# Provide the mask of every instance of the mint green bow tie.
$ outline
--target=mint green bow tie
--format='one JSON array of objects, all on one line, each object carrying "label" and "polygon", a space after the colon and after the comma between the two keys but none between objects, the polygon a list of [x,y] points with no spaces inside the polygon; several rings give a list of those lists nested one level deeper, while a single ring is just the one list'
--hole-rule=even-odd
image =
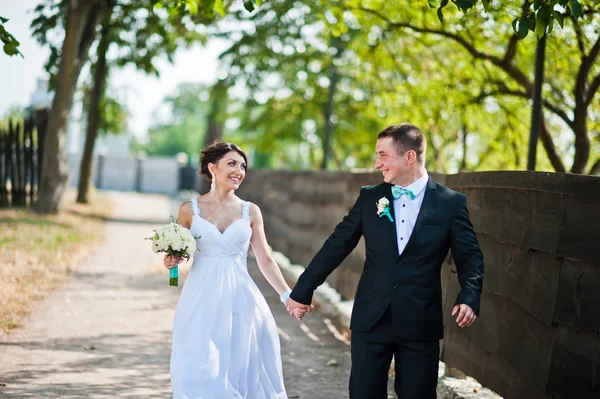
[{"label": "mint green bow tie", "polygon": [[392,192],[394,199],[399,199],[402,195],[406,195],[410,200],[414,200],[415,197],[414,193],[410,190],[404,189],[399,186],[396,185],[392,186]]}]

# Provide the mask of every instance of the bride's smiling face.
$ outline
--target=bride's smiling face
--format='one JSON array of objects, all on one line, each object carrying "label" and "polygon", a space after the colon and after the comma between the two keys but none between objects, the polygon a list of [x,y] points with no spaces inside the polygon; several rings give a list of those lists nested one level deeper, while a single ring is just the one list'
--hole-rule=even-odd
[{"label": "bride's smiling face", "polygon": [[226,154],[215,164],[209,164],[209,170],[215,177],[217,186],[233,190],[237,190],[245,177],[247,166],[243,157],[237,151],[231,151]]}]

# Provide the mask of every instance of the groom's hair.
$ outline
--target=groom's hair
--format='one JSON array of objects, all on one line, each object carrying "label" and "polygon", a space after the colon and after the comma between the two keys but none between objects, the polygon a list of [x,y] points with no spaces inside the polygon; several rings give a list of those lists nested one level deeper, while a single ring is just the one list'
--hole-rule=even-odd
[{"label": "groom's hair", "polygon": [[409,123],[401,123],[386,128],[378,134],[378,139],[389,137],[391,137],[397,149],[398,154],[402,155],[411,150],[415,151],[417,155],[417,159],[420,164],[424,164],[424,156],[426,148],[426,141],[424,136],[418,127]]}]

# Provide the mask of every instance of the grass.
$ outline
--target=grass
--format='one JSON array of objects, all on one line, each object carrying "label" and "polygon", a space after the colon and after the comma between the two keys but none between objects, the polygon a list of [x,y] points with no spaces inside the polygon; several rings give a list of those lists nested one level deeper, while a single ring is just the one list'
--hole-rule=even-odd
[{"label": "grass", "polygon": [[110,215],[111,203],[107,198],[95,193],[93,197],[93,203],[88,205],[75,204],[75,191],[68,191],[65,196],[64,204],[59,215],[40,216],[30,208],[0,209],[0,257],[3,261],[0,267],[0,333],[9,333],[11,329],[20,327],[24,319],[38,301],[44,298],[48,293],[68,280],[69,276],[76,267],[96,246],[102,242],[104,233],[103,224]]}]

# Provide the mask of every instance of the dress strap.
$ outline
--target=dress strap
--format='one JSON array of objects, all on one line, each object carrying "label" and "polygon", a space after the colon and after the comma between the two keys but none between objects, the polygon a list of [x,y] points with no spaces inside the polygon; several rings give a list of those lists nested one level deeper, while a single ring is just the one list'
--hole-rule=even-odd
[{"label": "dress strap", "polygon": [[195,215],[201,216],[201,212],[199,207],[198,204],[197,198],[193,198],[189,201],[191,201],[191,206],[192,204],[193,211]]},{"label": "dress strap", "polygon": [[244,201],[242,205],[242,217],[245,219],[249,219],[250,209],[250,207],[251,203],[247,201]]}]

